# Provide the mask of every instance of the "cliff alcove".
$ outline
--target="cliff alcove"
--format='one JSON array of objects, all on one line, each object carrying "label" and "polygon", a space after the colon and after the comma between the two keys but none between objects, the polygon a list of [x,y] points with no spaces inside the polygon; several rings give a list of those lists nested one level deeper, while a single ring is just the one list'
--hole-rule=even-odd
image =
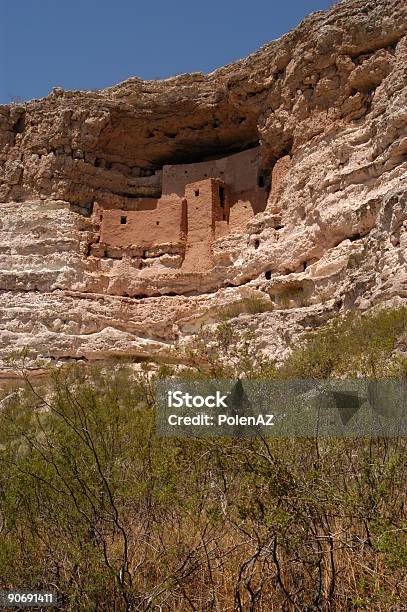
[{"label": "cliff alcove", "polygon": [[311,324],[315,326],[337,313],[337,307],[367,309],[390,300],[406,300],[406,210],[407,6],[403,0],[344,0],[328,11],[311,14],[297,28],[247,57],[206,75],[195,73],[152,82],[134,78],[100,91],[64,91],[57,87],[45,99],[0,106],[0,287],[2,298],[2,354],[27,345],[36,356],[96,360],[119,356],[165,359],[171,346],[184,340],[202,324],[215,324],[219,307],[242,300],[289,294],[300,286],[308,287],[305,299],[276,304],[274,310],[250,315],[261,344],[279,355]]}]

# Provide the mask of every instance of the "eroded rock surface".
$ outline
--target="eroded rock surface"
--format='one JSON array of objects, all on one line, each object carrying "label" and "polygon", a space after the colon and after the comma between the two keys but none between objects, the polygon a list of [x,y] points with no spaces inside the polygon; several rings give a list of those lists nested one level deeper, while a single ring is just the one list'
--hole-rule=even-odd
[{"label": "eroded rock surface", "polygon": [[[0,351],[4,373],[9,367],[4,360],[11,351],[27,346],[46,360],[96,360],[116,356],[173,360],[172,346],[185,340],[203,324],[217,323],[224,307],[248,297],[270,300],[270,312],[241,315],[235,325],[256,327],[261,350],[280,358],[303,332],[322,323],[335,314],[355,308],[367,309],[381,302],[407,300],[407,6],[404,0],[347,0],[325,13],[314,13],[296,29],[247,58],[211,73],[183,75],[162,81],[147,82],[134,78],[106,90],[91,92],[66,92],[56,88],[46,99],[0,107],[0,312]],[[200,247],[187,256],[194,225],[184,228],[180,215],[178,239],[166,238],[163,245],[149,244],[152,230],[136,224],[138,240],[148,245],[140,249],[119,237],[108,249],[98,219],[101,203],[117,224],[142,202],[151,209],[163,196],[163,167],[218,161],[259,146],[259,163],[256,189],[266,192],[265,209],[253,206],[253,193],[246,195],[252,211],[244,218],[245,195],[229,200],[241,212],[214,219],[197,226]],[[190,206],[192,192],[172,201]],[[204,178],[217,188],[222,187],[219,176]],[[165,222],[166,214],[150,222]]]}]

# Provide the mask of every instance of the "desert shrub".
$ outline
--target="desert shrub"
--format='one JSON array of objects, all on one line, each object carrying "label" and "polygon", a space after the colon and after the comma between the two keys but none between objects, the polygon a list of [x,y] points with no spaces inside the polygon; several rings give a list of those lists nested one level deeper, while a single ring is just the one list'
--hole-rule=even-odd
[{"label": "desert shrub", "polygon": [[373,314],[364,315],[358,312],[352,313],[342,318],[336,318],[327,325],[313,333],[307,338],[303,346],[293,352],[282,368],[282,372],[285,376],[312,377],[320,378],[345,375],[352,376],[378,377],[404,375],[405,371],[405,357],[395,352],[398,340],[407,331],[407,310],[404,306],[397,309],[381,310]]},{"label": "desert shrub", "polygon": [[277,302],[276,307],[282,309],[286,309],[294,307],[303,307],[308,306],[310,302],[308,297],[307,297],[303,288],[301,287],[287,287],[285,290],[277,295]]},{"label": "desert shrub", "polygon": [[27,393],[2,413],[0,507],[4,525],[0,537],[0,573],[2,584],[16,587],[48,588],[51,583],[61,595],[63,610],[147,610],[161,607],[170,610],[213,610],[328,609],[351,609],[355,600],[369,609],[391,609],[405,598],[405,538],[406,446],[402,441],[320,441],[317,446],[315,440],[161,439],[154,435],[149,383],[123,371],[107,373],[88,373],[86,381],[72,370],[47,396],[47,412],[39,396]]},{"label": "desert shrub", "polygon": [[203,326],[200,330],[184,348],[184,359],[189,365],[189,372],[184,372],[183,376],[200,376],[214,378],[235,378],[242,375],[247,378],[275,377],[275,367],[274,362],[267,358],[258,350],[255,340],[255,331],[253,325],[239,330],[229,320],[214,326]]},{"label": "desert shrub", "polygon": [[[138,374],[118,362],[109,369],[66,367],[51,372],[47,387],[27,385],[23,392],[11,393],[3,400],[0,416],[0,582],[2,587],[56,589],[61,597],[61,610],[253,610],[392,610],[401,609],[407,597],[406,564],[407,441],[400,439],[378,440],[314,439],[184,439],[156,437],[154,426],[154,377],[146,368]],[[199,332],[191,349],[193,376],[234,376],[239,368],[248,376],[258,376],[269,368],[272,376],[346,372],[345,354],[349,354],[348,373],[362,366],[377,374],[388,369],[398,337],[405,329],[405,312],[399,309],[363,318],[354,315],[322,329],[296,351],[280,370],[257,355],[251,330],[243,337],[228,323]],[[325,344],[332,347],[334,363],[329,362]],[[156,376],[172,375],[168,365],[160,370]]]},{"label": "desert shrub", "polygon": [[[45,586],[57,578],[61,587],[69,591],[73,607],[101,605],[112,596],[115,606],[125,602],[128,589],[128,543],[125,518],[119,511],[128,477],[134,444],[138,444],[140,453],[137,471],[142,468],[146,446],[151,439],[152,413],[149,408],[147,389],[135,384],[130,385],[123,369],[111,377],[94,370],[91,383],[79,368],[65,368],[52,373],[52,388],[49,394],[41,393],[29,385],[25,393],[7,404],[1,416],[3,440],[12,440],[12,444],[3,449],[0,459],[7,482],[2,479],[2,512],[6,519],[6,532],[0,535],[5,553],[0,561],[0,574],[3,581],[30,588]],[[14,528],[19,548],[8,549],[8,532]],[[135,481],[131,487],[133,503],[138,504],[141,493]]]},{"label": "desert shrub", "polygon": [[272,311],[274,307],[272,302],[263,298],[252,297],[250,298],[244,298],[239,301],[230,304],[220,309],[220,315],[221,319],[226,320],[232,319],[242,314],[257,314],[265,312]]}]

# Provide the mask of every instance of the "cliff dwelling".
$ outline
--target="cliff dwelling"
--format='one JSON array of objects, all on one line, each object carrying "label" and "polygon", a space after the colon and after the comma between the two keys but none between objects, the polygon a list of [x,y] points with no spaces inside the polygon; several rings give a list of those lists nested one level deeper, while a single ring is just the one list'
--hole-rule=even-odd
[{"label": "cliff dwelling", "polygon": [[93,205],[93,221],[96,227],[97,241],[91,245],[90,254],[101,257],[121,258],[125,254],[133,259],[134,266],[141,268],[147,265],[146,260],[154,260],[169,268],[182,268],[186,272],[199,272],[210,269],[213,264],[211,246],[215,240],[227,234],[243,230],[249,219],[265,209],[268,191],[267,182],[261,172],[260,163],[260,146],[227,157],[190,164],[164,165],[162,170],[156,171],[154,178],[161,186],[161,197],[121,198],[113,202],[99,198]]}]

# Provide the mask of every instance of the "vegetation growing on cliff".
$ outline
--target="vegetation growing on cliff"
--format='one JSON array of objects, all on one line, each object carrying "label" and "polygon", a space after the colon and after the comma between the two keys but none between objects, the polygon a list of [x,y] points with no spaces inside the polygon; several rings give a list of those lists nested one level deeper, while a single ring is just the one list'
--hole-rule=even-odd
[{"label": "vegetation growing on cliff", "polygon": [[[398,609],[406,598],[407,534],[406,513],[407,457],[405,440],[229,439],[159,439],[154,435],[154,383],[146,371],[136,375],[124,365],[107,372],[95,369],[85,373],[75,366],[53,371],[50,390],[27,386],[24,394],[11,394],[3,403],[0,419],[0,574],[2,587],[57,589],[65,610],[321,610]],[[248,376],[406,375],[406,360],[394,350],[402,347],[407,327],[407,310],[399,309],[364,317],[353,315],[319,330],[278,369],[256,353],[250,334],[237,340],[230,325],[224,322],[215,332],[201,331],[191,348],[193,376],[233,376],[239,371]],[[169,375],[166,367],[157,376]]]}]

